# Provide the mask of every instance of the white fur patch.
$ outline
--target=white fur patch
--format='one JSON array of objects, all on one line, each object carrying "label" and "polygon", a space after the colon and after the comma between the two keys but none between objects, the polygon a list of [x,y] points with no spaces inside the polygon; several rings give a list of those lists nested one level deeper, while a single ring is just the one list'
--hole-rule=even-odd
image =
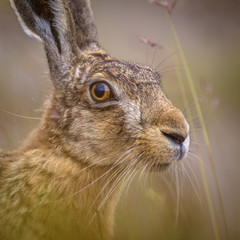
[{"label": "white fur patch", "polygon": [[121,105],[125,113],[126,118],[126,122],[131,125],[134,124],[139,123],[140,121],[141,116],[140,107],[139,105],[133,102],[129,101],[128,103],[122,103]]},{"label": "white fur patch", "polygon": [[81,67],[81,65],[78,65],[76,68],[74,76],[75,79],[79,79],[80,77],[80,83],[82,84],[86,82],[87,81],[87,77],[90,69],[90,67],[88,67],[83,71],[85,72],[82,72],[80,71]]},{"label": "white fur patch", "polygon": [[185,147],[186,153],[187,153],[189,149],[190,141],[190,137],[188,134],[188,137],[184,140],[183,145],[184,149]]},{"label": "white fur patch", "polygon": [[74,78],[79,78],[80,77],[79,72],[80,74],[80,67],[79,65],[76,69],[74,76]]}]

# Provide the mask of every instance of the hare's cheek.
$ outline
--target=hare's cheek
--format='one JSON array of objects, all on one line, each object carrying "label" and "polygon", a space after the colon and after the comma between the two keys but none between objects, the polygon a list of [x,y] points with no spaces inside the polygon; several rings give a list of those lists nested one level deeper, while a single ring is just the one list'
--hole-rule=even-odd
[{"label": "hare's cheek", "polygon": [[139,124],[141,120],[141,114],[140,105],[134,102],[129,101],[125,101],[125,102],[120,103],[120,107],[121,107],[124,113],[125,117],[125,125],[128,126],[132,126],[136,124]]}]

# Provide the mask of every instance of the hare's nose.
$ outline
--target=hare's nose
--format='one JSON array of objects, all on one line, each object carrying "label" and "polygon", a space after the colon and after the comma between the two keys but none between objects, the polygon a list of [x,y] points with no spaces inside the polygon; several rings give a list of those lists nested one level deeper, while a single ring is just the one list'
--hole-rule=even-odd
[{"label": "hare's nose", "polygon": [[189,126],[185,118],[181,112],[181,111],[176,108],[171,108],[171,109],[167,111],[160,117],[159,122],[159,126],[162,133],[165,138],[174,145],[174,144],[178,146],[175,147],[180,147],[184,145],[189,135]]},{"label": "hare's nose", "polygon": [[183,136],[183,135],[176,133],[171,132],[173,133],[167,133],[162,131],[162,134],[168,139],[176,144],[181,145],[182,145],[186,138],[186,137]]}]

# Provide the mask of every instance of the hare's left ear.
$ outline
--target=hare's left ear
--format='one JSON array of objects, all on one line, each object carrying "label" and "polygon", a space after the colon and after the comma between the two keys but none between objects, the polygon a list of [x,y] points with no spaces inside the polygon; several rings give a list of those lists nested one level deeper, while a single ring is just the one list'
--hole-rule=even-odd
[{"label": "hare's left ear", "polygon": [[69,0],[70,9],[72,14],[76,29],[76,36],[77,44],[80,49],[97,50],[99,50],[100,47],[98,42],[97,31],[92,12],[90,4],[90,0]]},{"label": "hare's left ear", "polygon": [[12,5],[25,32],[29,35],[34,37],[43,42],[48,60],[51,77],[55,87],[60,88],[64,87],[64,77],[67,76],[70,70],[73,59],[80,51],[76,41],[76,29],[69,5],[68,0],[10,0]]}]

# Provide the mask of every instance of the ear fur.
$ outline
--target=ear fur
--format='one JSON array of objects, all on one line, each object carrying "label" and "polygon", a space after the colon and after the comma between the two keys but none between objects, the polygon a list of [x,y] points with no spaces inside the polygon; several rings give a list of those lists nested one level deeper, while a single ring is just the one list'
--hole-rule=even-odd
[{"label": "ear fur", "polygon": [[96,25],[95,26],[94,18],[92,13],[90,4],[90,0],[70,0],[69,3],[73,18],[75,23],[76,29],[76,36],[77,44],[80,49],[97,50],[100,48],[98,41]]},{"label": "ear fur", "polygon": [[25,32],[29,35],[34,37],[43,42],[48,60],[52,80],[56,88],[61,88],[65,85],[62,79],[69,73],[74,56],[78,54],[79,50],[76,41],[76,37],[75,26],[67,0],[10,0],[12,5]]},{"label": "ear fur", "polygon": [[[42,40],[34,31],[35,26],[35,22],[37,21],[32,13],[31,9],[28,2],[24,0],[22,1],[18,1],[10,0],[11,5],[13,9],[14,9],[20,23],[25,33],[31,37],[33,37],[42,42]],[[20,14],[24,11],[29,12],[29,15],[24,15]],[[31,19],[34,19],[34,21],[31,21]],[[26,25],[25,23],[26,21]]]},{"label": "ear fur", "polygon": [[98,50],[100,47],[97,40],[97,32],[92,13],[89,0],[10,0],[11,4],[17,15],[20,23],[27,34],[43,42],[48,60],[52,80],[56,88],[64,88],[65,86],[64,79],[66,82],[66,76],[69,74],[73,59],[76,55],[80,54],[81,50]]}]

